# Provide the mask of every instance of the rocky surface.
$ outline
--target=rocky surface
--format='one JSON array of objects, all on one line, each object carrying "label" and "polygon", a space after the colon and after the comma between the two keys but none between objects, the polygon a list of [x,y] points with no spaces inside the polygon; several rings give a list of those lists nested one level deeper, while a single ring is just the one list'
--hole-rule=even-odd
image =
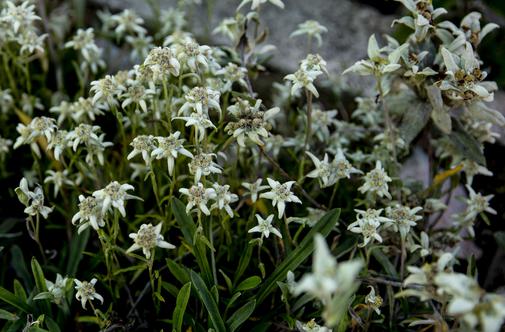
[{"label": "rocky surface", "polygon": [[[268,43],[272,44],[277,46],[277,52],[271,60],[270,65],[282,72],[294,72],[299,62],[307,53],[306,39],[302,37],[290,38],[290,34],[296,29],[298,24],[310,19],[314,19],[327,28],[328,32],[323,35],[323,44],[321,48],[315,50],[328,61],[328,69],[334,73],[339,73],[346,67],[365,56],[369,36],[373,33],[380,34],[391,32],[390,25],[394,17],[383,15],[371,7],[348,0],[329,1],[325,0],[286,0],[284,10],[271,5],[264,5],[261,12],[261,16],[270,32]],[[210,30],[217,26],[222,19],[234,15],[236,6],[240,1],[222,0],[215,0],[209,22],[206,1],[201,5],[196,7],[191,20],[192,30],[195,34],[206,38]],[[133,9],[148,21],[152,15],[152,11],[146,1],[130,0],[91,0],[98,6],[108,8],[113,11],[129,8]],[[175,0],[158,0],[162,10],[175,5]],[[224,42],[217,36],[211,36],[212,42],[218,44]]]}]

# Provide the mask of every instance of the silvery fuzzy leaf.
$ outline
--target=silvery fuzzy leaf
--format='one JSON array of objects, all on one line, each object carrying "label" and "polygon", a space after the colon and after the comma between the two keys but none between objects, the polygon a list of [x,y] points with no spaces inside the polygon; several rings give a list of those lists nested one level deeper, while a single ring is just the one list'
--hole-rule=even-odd
[{"label": "silvery fuzzy leaf", "polygon": [[478,120],[482,120],[487,121],[499,126],[505,126],[505,118],[500,112],[489,107],[483,102],[476,102],[467,106],[467,109],[472,119]]},{"label": "silvery fuzzy leaf", "polygon": [[488,34],[499,27],[499,25],[494,23],[489,23],[483,27],[479,35],[479,41],[482,41],[485,37]]},{"label": "silvery fuzzy leaf", "polygon": [[373,60],[373,59],[381,57],[380,56],[380,49],[377,41],[374,34],[372,34],[369,38],[367,52],[369,59]]},{"label": "silvery fuzzy leaf", "polygon": [[414,30],[415,28],[415,24],[414,19],[410,16],[405,16],[399,19],[396,19],[392,22],[391,27],[392,27],[396,24],[403,24],[410,28]]},{"label": "silvery fuzzy leaf", "polygon": [[458,67],[457,62],[459,62],[459,60],[456,55],[452,54],[449,50],[442,46],[441,51],[445,67],[446,67],[447,71],[454,73],[456,73],[459,69],[459,65]]},{"label": "silvery fuzzy leaf", "polygon": [[466,131],[458,121],[453,121],[453,129],[449,136],[450,141],[462,156],[466,159],[472,160],[485,167],[486,165],[486,160],[483,153],[482,145],[472,136]]},{"label": "silvery fuzzy leaf", "polygon": [[435,19],[440,16],[448,13],[446,9],[444,8],[438,8],[432,11],[432,18]]},{"label": "silvery fuzzy leaf", "polygon": [[432,107],[431,117],[436,126],[445,134],[449,134],[452,129],[452,123],[451,118],[446,106],[444,105],[440,88],[439,88],[434,85],[427,87],[428,98]]},{"label": "silvery fuzzy leaf", "polygon": [[463,51],[463,53],[461,56],[461,65],[466,72],[469,73],[473,71],[474,69],[479,68],[479,63],[474,53],[473,48],[470,43],[467,42]]}]

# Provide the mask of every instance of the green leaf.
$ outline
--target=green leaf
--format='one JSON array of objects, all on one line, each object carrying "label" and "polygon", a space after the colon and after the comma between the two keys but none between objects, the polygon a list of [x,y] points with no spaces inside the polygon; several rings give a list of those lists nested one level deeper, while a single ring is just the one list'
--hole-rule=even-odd
[{"label": "green leaf", "polygon": [[256,305],[256,300],[252,300],[248,302],[243,306],[236,311],[227,321],[227,323],[231,332],[233,332],[241,325],[250,317],[254,310]]},{"label": "green leaf", "polygon": [[0,287],[0,300],[7,303],[16,308],[26,313],[33,313],[34,311],[32,307],[28,304],[21,298],[20,298],[11,292],[7,290],[2,287]]},{"label": "green leaf", "polygon": [[257,300],[256,305],[261,304],[273,290],[277,289],[277,281],[281,281],[285,280],[288,271],[293,271],[310,256],[314,249],[314,237],[318,232],[324,237],[326,237],[336,225],[338,221],[340,213],[340,209],[333,209],[320,219],[299,244],[286,258],[272,273],[268,279],[264,281],[263,285],[258,292],[256,298]]},{"label": "green leaf", "polygon": [[194,244],[193,238],[197,230],[197,228],[192,219],[186,212],[184,204],[176,198],[172,198],[172,207],[175,218],[180,227],[184,237],[187,243],[190,244],[193,250],[193,254],[195,257],[198,265],[205,281],[209,285],[213,284],[213,275],[207,258],[205,245],[201,240]]},{"label": "green leaf", "polygon": [[251,258],[254,245],[249,243],[248,242],[245,252],[241,255],[237,269],[234,275],[234,283],[238,282],[238,281],[247,268],[249,264]]},{"label": "green leaf", "polygon": [[208,289],[203,280],[197,273],[191,270],[190,274],[191,276],[192,283],[199,297],[207,310],[210,320],[216,331],[220,332],[222,331],[226,331],[226,327],[220,314],[219,309],[215,301],[213,296]]},{"label": "green leaf", "polygon": [[243,291],[252,289],[257,287],[261,282],[261,278],[258,276],[252,276],[244,280],[236,287],[235,291]]},{"label": "green leaf", "polygon": [[227,287],[230,292],[232,291],[232,284],[231,280],[225,273],[222,269],[219,269],[219,271],[223,277],[226,283]]},{"label": "green leaf", "polygon": [[76,273],[80,262],[83,256],[83,253],[88,242],[90,232],[89,228],[79,234],[74,236],[71,243],[66,272],[67,275],[74,276]]},{"label": "green leaf", "polygon": [[12,260],[11,263],[15,270],[17,275],[22,279],[26,287],[31,288],[33,287],[33,281],[30,273],[26,264],[26,260],[24,258],[23,253],[19,246],[13,245],[11,249]]},{"label": "green leaf", "polygon": [[372,251],[372,254],[374,257],[386,271],[390,277],[399,278],[398,274],[394,266],[390,261],[389,259],[382,251],[379,247],[375,247]]},{"label": "green leaf", "polygon": [[407,108],[407,109],[403,114],[401,121],[398,128],[400,137],[402,138],[406,145],[409,145],[419,134],[424,129],[430,118],[430,110],[429,106],[425,103],[420,102],[416,99],[416,103],[406,104],[402,107]]},{"label": "green leaf", "polygon": [[184,315],[191,291],[191,282],[188,282],[182,287],[177,296],[175,309],[173,313],[173,317],[172,322],[173,326],[173,330],[180,332],[182,331],[182,326]]},{"label": "green leaf", "polygon": [[26,303],[27,303],[27,295],[25,290],[19,280],[15,279],[13,283],[14,289],[14,293],[16,297],[21,298],[22,301]]},{"label": "green leaf", "polygon": [[[36,286],[39,293],[49,292],[48,291],[45,278],[41,267],[35,257],[32,257],[31,264],[32,271],[35,281]],[[50,316],[52,315],[51,310],[50,302],[46,299],[45,299],[41,301],[41,306],[42,304],[43,311],[46,315]]]},{"label": "green leaf", "polygon": [[181,265],[170,259],[167,259],[166,262],[168,268],[171,273],[181,284],[185,284],[189,282],[190,281],[190,277],[188,272],[187,272],[185,267]]},{"label": "green leaf", "polygon": [[13,321],[20,319],[19,318],[16,314],[8,312],[8,311],[1,309],[0,310],[0,320],[4,320]]},{"label": "green leaf", "polygon": [[481,148],[481,144],[472,136],[466,131],[458,121],[454,121],[454,126],[453,130],[449,136],[450,140],[454,145],[460,154],[467,159],[473,160],[479,164],[479,165],[486,166],[486,162],[485,157]]}]

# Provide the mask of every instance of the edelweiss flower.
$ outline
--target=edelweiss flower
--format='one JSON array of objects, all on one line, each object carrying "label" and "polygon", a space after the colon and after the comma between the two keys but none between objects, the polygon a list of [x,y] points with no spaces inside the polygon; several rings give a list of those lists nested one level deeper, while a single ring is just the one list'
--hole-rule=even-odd
[{"label": "edelweiss flower", "polygon": [[377,316],[381,314],[380,308],[383,304],[383,300],[380,295],[376,295],[375,290],[373,286],[368,286],[370,289],[370,293],[366,295],[365,299],[365,303],[376,312]]},{"label": "edelweiss flower", "polygon": [[172,175],[175,163],[175,159],[177,158],[179,153],[190,158],[193,158],[193,154],[184,148],[183,143],[186,140],[182,139],[179,139],[180,135],[180,131],[176,131],[167,137],[154,137],[158,142],[158,146],[152,151],[151,156],[159,159],[166,158],[167,162],[169,175]]},{"label": "edelweiss flower", "polygon": [[303,323],[299,321],[296,321],[296,326],[299,332],[332,332],[332,330],[324,326],[322,326],[318,325],[315,321],[315,319],[313,319],[306,323]]},{"label": "edelweiss flower", "polygon": [[357,189],[362,193],[370,192],[375,193],[380,197],[386,196],[387,198],[392,199],[391,195],[388,191],[388,182],[391,182],[392,180],[387,174],[383,168],[381,163],[378,159],[376,162],[376,167],[365,175],[365,183]]},{"label": "edelweiss flower", "polygon": [[270,186],[262,185],[261,186],[262,180],[263,182],[262,178],[258,178],[255,182],[250,183],[244,182],[243,181],[242,186],[248,189],[248,193],[251,197],[251,199],[253,203],[257,201],[258,196],[259,192],[269,187]]},{"label": "edelweiss flower", "polygon": [[466,187],[469,192],[469,197],[466,201],[468,206],[464,214],[464,220],[467,221],[474,220],[479,213],[486,212],[494,215],[498,214],[496,210],[490,207],[489,202],[495,195],[489,195],[483,196],[479,193],[476,193],[472,187],[470,187],[467,183]]},{"label": "edelweiss flower", "polygon": [[396,71],[402,66],[398,63],[403,52],[408,47],[407,43],[401,45],[397,48],[386,55],[384,55],[384,48],[380,49],[374,34],[372,34],[369,39],[368,46],[368,55],[369,59],[365,60],[360,60],[343,72],[343,76],[351,71],[363,76],[372,75],[384,75]]},{"label": "edelweiss flower", "polygon": [[322,72],[318,70],[314,70],[308,71],[300,68],[293,74],[286,75],[284,78],[285,80],[289,80],[292,82],[291,95],[296,96],[298,89],[305,88],[311,92],[315,97],[319,97],[319,94],[313,83],[314,81]]},{"label": "edelweiss flower", "polygon": [[323,45],[322,44],[322,39],[321,34],[323,33],[327,33],[328,29],[315,20],[308,20],[304,22],[299,24],[297,29],[292,33],[291,33],[290,37],[301,36],[299,35],[307,34],[309,38],[315,37],[319,46]]},{"label": "edelweiss flower", "polygon": [[96,198],[92,196],[84,197],[83,195],[79,195],[79,210],[72,218],[72,224],[76,225],[77,223],[79,224],[78,233],[80,233],[91,225],[94,230],[97,230],[101,227],[105,226],[105,223],[103,219],[102,205],[100,201]]},{"label": "edelweiss flower", "polygon": [[256,144],[263,146],[264,144],[259,137],[268,138],[268,133],[272,126],[268,121],[274,117],[280,110],[278,107],[272,108],[264,112],[260,110],[262,101],[257,99],[253,108],[248,101],[239,98],[235,104],[228,107],[227,111],[235,117],[236,121],[228,123],[225,129],[229,135],[233,135],[237,140],[237,142],[240,146],[245,147],[245,140],[247,138]]},{"label": "edelweiss flower", "polygon": [[116,98],[124,88],[116,81],[115,77],[107,74],[104,78],[91,82],[90,94],[93,96],[92,101],[95,106],[99,102],[107,109],[118,104],[118,102]]},{"label": "edelweiss flower", "polygon": [[46,279],[47,280],[45,280],[48,291],[52,296],[52,301],[57,304],[61,304],[65,296],[65,291],[69,280],[66,276],[64,279],[58,272],[54,283]]},{"label": "edelweiss flower", "polygon": [[417,215],[415,214],[423,209],[421,207],[417,207],[411,208],[397,204],[396,206],[392,207],[386,207],[386,213],[387,217],[391,219],[392,223],[386,224],[386,228],[392,226],[395,232],[400,232],[402,238],[405,239],[410,230],[410,228],[416,226],[418,220],[422,219],[422,217]]},{"label": "edelweiss flower", "polygon": [[269,215],[266,219],[264,219],[258,214],[256,214],[257,222],[258,220],[258,225],[252,228],[248,231],[248,233],[259,232],[261,233],[261,237],[262,239],[264,235],[267,239],[269,237],[270,233],[272,233],[280,238],[282,238],[281,232],[271,225],[273,220],[274,216],[273,214]]},{"label": "edelweiss flower", "polygon": [[186,101],[183,105],[178,112],[178,114],[188,114],[188,111],[192,109],[196,111],[196,113],[208,115],[208,109],[214,109],[221,113],[220,103],[219,105],[220,92],[216,91],[209,88],[196,87],[187,92],[184,97]]},{"label": "edelweiss flower", "polygon": [[49,175],[44,179],[44,183],[53,183],[54,185],[54,192],[53,190],[54,197],[56,197],[61,188],[64,184],[69,186],[73,186],[74,184],[75,183],[68,178],[69,172],[68,168],[62,171],[58,171],[48,170],[45,173]]},{"label": "edelweiss flower", "polygon": [[102,201],[102,214],[104,214],[112,207],[116,207],[124,218],[126,215],[126,213],[124,205],[126,200],[131,199],[142,199],[138,197],[128,194],[126,190],[132,190],[135,188],[131,185],[126,183],[121,185],[118,181],[113,181],[104,188],[100,190],[93,192],[93,196]]},{"label": "edelweiss flower", "polygon": [[448,12],[443,8],[434,9],[431,0],[398,0],[411,12],[412,16],[406,16],[394,21],[393,24],[398,23],[404,24],[415,31],[414,36],[417,42],[423,41],[427,36],[429,31],[435,28],[434,20],[440,16]]},{"label": "edelweiss flower", "polygon": [[320,160],[311,153],[307,151],[306,152],[312,160],[316,168],[316,169],[307,174],[307,177],[314,178],[318,178],[321,180],[321,184],[322,188],[330,186],[334,184],[340,179],[345,178],[350,178],[351,173],[362,173],[361,171],[353,167],[352,166],[345,157],[341,149],[337,149],[337,154],[331,164],[328,159],[326,152],[322,161]]},{"label": "edelweiss flower", "polygon": [[156,93],[155,88],[147,88],[139,82],[134,80],[127,80],[127,85],[126,90],[121,96],[123,99],[121,106],[124,109],[132,103],[136,105],[136,111],[139,105],[144,114],[148,112],[147,103]]},{"label": "edelweiss flower", "polygon": [[94,287],[98,279],[94,278],[90,282],[84,281],[79,281],[78,279],[74,279],[75,287],[77,291],[76,296],[75,294],[76,299],[81,301],[82,308],[85,309],[86,302],[91,301],[97,299],[103,304],[104,299],[101,295],[96,292]]},{"label": "edelweiss flower", "polygon": [[235,194],[229,192],[230,185],[220,185],[214,182],[213,187],[215,191],[215,195],[214,199],[216,202],[211,206],[211,210],[217,208],[221,210],[224,209],[231,218],[233,218],[234,214],[229,204],[233,203],[238,201],[238,196]]},{"label": "edelweiss flower", "polygon": [[354,233],[358,233],[362,235],[364,239],[362,244],[358,245],[361,247],[365,246],[375,239],[380,242],[382,242],[382,238],[378,231],[381,224],[385,223],[392,222],[392,220],[388,218],[380,216],[382,209],[377,210],[373,209],[368,209],[365,211],[356,209],[357,215],[357,220],[349,225],[347,229]]},{"label": "edelweiss flower", "polygon": [[307,293],[322,301],[326,305],[335,293],[340,290],[345,291],[352,287],[355,279],[362,267],[361,261],[350,261],[341,263],[337,265],[337,261],[331,254],[325,239],[319,233],[314,237],[315,247],[312,264],[312,273],[305,274],[299,282],[294,286],[294,294],[298,295],[302,293]]},{"label": "edelweiss flower", "polygon": [[283,184],[270,178],[267,178],[267,181],[271,189],[269,192],[261,193],[259,198],[264,198],[272,200],[272,204],[274,207],[277,205],[279,220],[284,215],[285,207],[286,202],[292,202],[302,204],[301,200],[291,192],[291,188],[295,181],[289,181]]},{"label": "edelweiss flower", "polygon": [[205,153],[201,153],[195,156],[188,165],[190,173],[194,175],[195,182],[199,182],[202,176],[206,176],[212,173],[221,174],[222,172],[220,166],[212,160],[216,155],[211,153],[207,154]]},{"label": "edelweiss flower", "polygon": [[237,83],[241,86],[247,88],[247,83],[245,79],[247,73],[247,69],[243,67],[240,67],[234,63],[230,62],[223,68],[215,72],[215,75],[223,76],[222,81],[223,79],[224,84],[221,91],[223,92],[232,91],[233,83]]},{"label": "edelweiss flower", "polygon": [[195,206],[206,215],[210,215],[210,211],[207,206],[208,200],[215,197],[215,192],[213,188],[205,188],[200,182],[188,189],[184,188],[179,189],[179,192],[187,196],[188,200],[186,207],[186,212],[190,213],[191,209]]},{"label": "edelweiss flower", "polygon": [[40,214],[46,219],[48,218],[48,214],[53,211],[53,207],[44,206],[44,195],[41,187],[36,187],[34,192],[28,191],[28,197],[30,201],[28,206],[23,211],[30,216],[36,216]]},{"label": "edelweiss flower", "polygon": [[200,45],[193,40],[188,40],[178,47],[178,58],[181,63],[185,64],[194,72],[198,72],[198,65],[200,65],[206,69],[208,68],[209,62],[207,57],[212,49],[206,45]]},{"label": "edelweiss flower", "polygon": [[126,251],[128,253],[142,248],[143,253],[147,259],[151,259],[152,249],[158,247],[168,249],[174,249],[175,246],[165,241],[164,242],[164,237],[160,234],[161,230],[162,224],[161,222],[156,226],[152,226],[152,224],[142,224],[138,232],[129,234],[129,237],[133,239],[135,243]]},{"label": "edelweiss flower", "polygon": [[204,139],[206,132],[205,130],[208,128],[216,128],[215,126],[206,114],[201,113],[191,113],[190,117],[174,117],[173,120],[180,119],[186,122],[185,127],[194,126],[195,128],[195,137],[196,141],[200,142]]},{"label": "edelweiss flower", "polygon": [[141,154],[146,165],[149,165],[151,161],[151,154],[155,147],[155,142],[154,144],[155,137],[151,135],[140,135],[133,139],[133,141],[129,144],[133,147],[133,151],[128,154],[127,160],[133,159],[136,155]]},{"label": "edelweiss flower", "polygon": [[262,4],[268,2],[272,3],[272,4],[281,8],[284,8],[284,5],[282,1],[280,0],[243,0],[238,7],[237,10],[240,10],[241,7],[250,2],[251,2],[251,10],[255,10]]},{"label": "edelweiss flower", "polygon": [[159,81],[163,81],[170,73],[174,76],[179,76],[180,64],[176,57],[174,55],[172,50],[168,47],[159,47],[152,49],[143,64],[148,67],[152,70],[154,78]]}]

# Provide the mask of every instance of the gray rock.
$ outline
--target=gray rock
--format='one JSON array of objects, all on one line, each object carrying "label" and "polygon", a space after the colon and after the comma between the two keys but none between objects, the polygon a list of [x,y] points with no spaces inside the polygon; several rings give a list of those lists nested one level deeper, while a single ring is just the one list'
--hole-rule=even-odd
[{"label": "gray rock", "polygon": [[[284,10],[271,5],[264,5],[261,9],[261,16],[270,32],[268,43],[278,46],[277,52],[270,62],[271,66],[282,72],[291,72],[295,71],[300,60],[307,55],[307,43],[304,37],[289,38],[290,34],[296,29],[298,24],[310,19],[316,20],[328,29],[328,33],[323,35],[323,46],[319,49],[314,44],[314,51],[319,53],[328,61],[328,69],[333,73],[340,73],[345,68],[366,55],[366,49],[369,36],[374,32],[378,35],[391,32],[390,25],[394,17],[384,16],[373,8],[348,0],[286,0]],[[209,21],[206,4],[198,6],[192,15],[192,31],[198,36],[208,37],[208,31],[216,27],[223,18],[233,16],[237,5],[240,1],[216,0],[213,6]],[[147,1],[129,0],[91,0],[94,4],[114,10],[119,10],[129,8],[133,9],[147,21],[153,15]],[[172,0],[159,0],[160,8],[165,9],[175,5],[176,1]],[[218,36],[211,36],[211,41],[218,44],[222,42]],[[209,0],[202,3],[210,3]]]}]

